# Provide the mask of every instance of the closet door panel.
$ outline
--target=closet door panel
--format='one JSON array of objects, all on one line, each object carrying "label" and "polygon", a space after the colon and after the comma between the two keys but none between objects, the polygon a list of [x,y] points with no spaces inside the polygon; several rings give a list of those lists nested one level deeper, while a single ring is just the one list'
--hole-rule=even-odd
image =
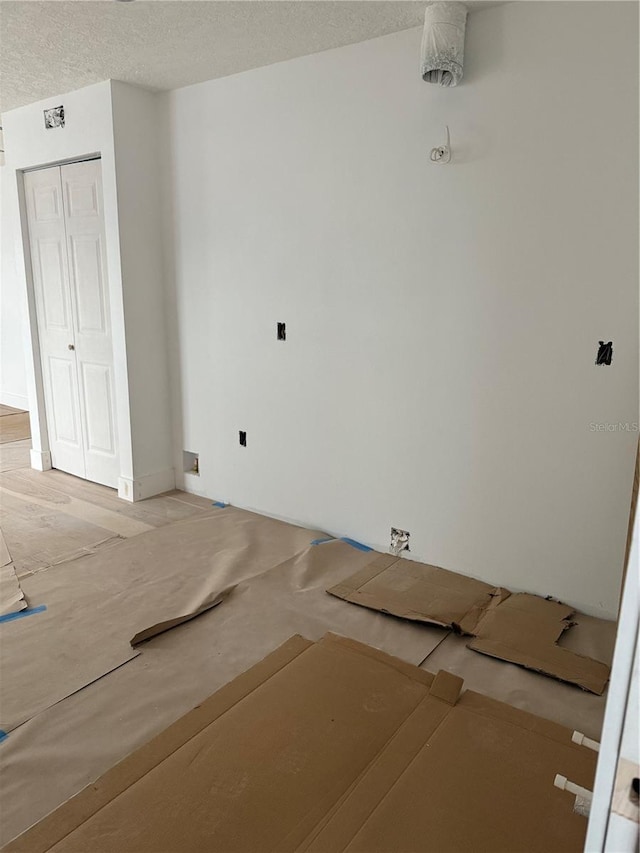
[{"label": "closet door panel", "polygon": [[109,297],[105,250],[100,161],[93,160],[63,166],[61,172],[68,252],[71,299],[75,323],[79,389],[87,478],[116,488],[119,470],[115,409],[115,391]]},{"label": "closet door panel", "polygon": [[68,272],[66,236],[60,167],[54,167],[25,174],[24,179],[32,270],[38,327],[38,340],[41,359],[48,433],[53,466],[81,477],[86,477],[85,453],[81,423],[81,412],[75,346],[76,341]]}]

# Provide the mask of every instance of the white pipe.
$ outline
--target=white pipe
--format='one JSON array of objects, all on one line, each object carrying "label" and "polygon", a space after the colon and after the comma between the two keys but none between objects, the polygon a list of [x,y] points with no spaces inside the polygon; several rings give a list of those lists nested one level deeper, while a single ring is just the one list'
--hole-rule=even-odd
[{"label": "white pipe", "polygon": [[587,798],[592,798],[592,792],[587,789],[569,781],[567,778],[559,774],[557,774],[554,780],[554,785],[562,790],[566,790],[575,795]]},{"label": "white pipe", "polygon": [[424,81],[444,86],[456,86],[462,77],[463,72],[464,44],[467,10],[466,6],[461,2],[437,2],[428,4],[425,10],[425,19],[421,47],[421,74]]},{"label": "white pipe", "polygon": [[582,745],[594,751],[599,752],[600,747],[600,743],[587,737],[582,733],[575,730],[572,735],[572,742],[573,742],[579,745]]},{"label": "white pipe", "polygon": [[593,794],[589,790],[569,781],[567,778],[559,774],[557,774],[554,780],[554,785],[560,789],[565,790],[575,795],[574,812],[586,817],[588,817],[590,812],[591,802]]}]

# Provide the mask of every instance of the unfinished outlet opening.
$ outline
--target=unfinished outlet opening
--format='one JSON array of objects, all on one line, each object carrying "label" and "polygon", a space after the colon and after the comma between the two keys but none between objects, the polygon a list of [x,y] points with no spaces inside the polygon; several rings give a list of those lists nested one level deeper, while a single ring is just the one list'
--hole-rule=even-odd
[{"label": "unfinished outlet opening", "polygon": [[199,454],[187,451],[183,451],[183,472],[198,476],[200,475],[199,466]]},{"label": "unfinished outlet opening", "polygon": [[398,528],[392,527],[391,530],[391,541],[390,550],[392,554],[398,555],[403,551],[410,551],[409,544],[410,534],[409,532]]},{"label": "unfinished outlet opening", "polygon": [[640,803],[640,778],[635,776],[632,780],[630,790],[630,798],[631,802],[637,805]]},{"label": "unfinished outlet opening", "polygon": [[286,324],[283,322],[277,322],[277,341],[286,341]]},{"label": "unfinished outlet opening", "polygon": [[612,361],[613,347],[612,341],[607,342],[599,341],[599,345],[595,365],[611,365]]},{"label": "unfinished outlet opening", "polygon": [[239,431],[239,442],[240,446],[245,447],[247,446],[247,438],[246,431]]}]

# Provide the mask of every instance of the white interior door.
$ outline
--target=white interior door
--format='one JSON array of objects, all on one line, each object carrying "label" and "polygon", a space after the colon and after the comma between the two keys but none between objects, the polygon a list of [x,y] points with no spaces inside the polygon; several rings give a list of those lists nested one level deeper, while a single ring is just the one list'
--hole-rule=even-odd
[{"label": "white interior door", "polygon": [[68,253],[68,263],[72,313],[74,318],[75,348],[85,465],[86,479],[116,487],[119,473],[116,432],[112,337],[105,249],[100,159],[61,166],[61,175]]},{"label": "white interior door", "polygon": [[86,477],[75,353],[75,335],[70,294],[60,167],[25,174],[25,186],[33,278],[34,282],[48,430],[52,461],[55,467],[81,477]]},{"label": "white interior door", "polygon": [[119,469],[116,432],[113,360],[103,221],[100,160],[93,160],[25,173],[25,191],[50,449],[53,467],[116,488]]}]

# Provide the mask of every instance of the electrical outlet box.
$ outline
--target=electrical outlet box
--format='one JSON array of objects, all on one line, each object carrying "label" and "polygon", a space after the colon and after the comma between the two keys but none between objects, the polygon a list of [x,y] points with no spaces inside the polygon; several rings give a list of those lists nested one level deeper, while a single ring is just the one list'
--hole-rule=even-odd
[{"label": "electrical outlet box", "polygon": [[391,539],[390,550],[392,554],[398,555],[403,551],[410,551],[409,544],[410,534],[409,532],[398,528],[392,527],[391,530]]},{"label": "electrical outlet box", "polygon": [[600,340],[595,363],[597,366],[602,365],[610,366],[612,362],[613,350],[613,341],[606,342]]},{"label": "electrical outlet box", "polygon": [[183,451],[183,471],[186,473],[198,476],[200,475],[199,464],[199,454],[187,451]]}]

